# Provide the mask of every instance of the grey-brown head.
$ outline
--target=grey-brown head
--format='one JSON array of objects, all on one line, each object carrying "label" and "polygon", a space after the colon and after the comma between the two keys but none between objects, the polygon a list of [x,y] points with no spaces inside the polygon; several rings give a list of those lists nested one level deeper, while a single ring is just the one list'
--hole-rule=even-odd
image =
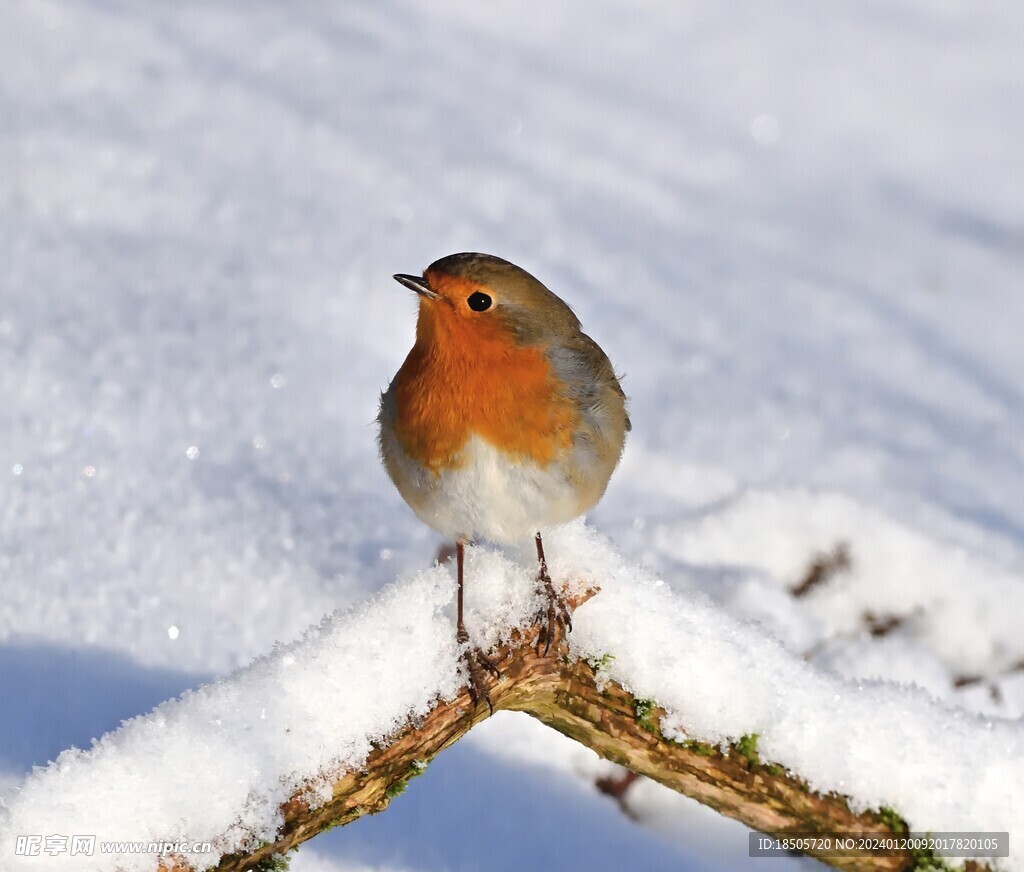
[{"label": "grey-brown head", "polygon": [[526,270],[496,256],[479,253],[457,253],[437,260],[425,270],[422,277],[401,274],[393,276],[396,280],[419,293],[425,302],[449,306],[465,318],[498,320],[520,343],[526,345],[558,343],[572,338],[580,332],[580,323],[568,305]]}]

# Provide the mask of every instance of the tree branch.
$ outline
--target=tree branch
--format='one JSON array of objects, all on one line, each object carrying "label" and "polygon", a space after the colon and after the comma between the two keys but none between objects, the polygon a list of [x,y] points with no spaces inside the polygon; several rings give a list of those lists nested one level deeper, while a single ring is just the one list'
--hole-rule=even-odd
[{"label": "tree branch", "polygon": [[[567,641],[559,635],[546,657],[537,650],[538,628],[531,628],[491,655],[501,674],[500,680],[487,675],[489,691],[495,710],[523,711],[614,762],[657,781],[755,829],[767,833],[870,833],[888,835],[902,831],[903,822],[892,813],[854,813],[843,795],[812,793],[798,776],[757,758],[756,738],[746,737],[724,750],[699,742],[677,743],[663,736],[658,726],[663,712],[649,701],[639,700],[615,682],[599,683],[592,665],[570,659]],[[275,842],[255,846],[247,853],[224,856],[216,872],[247,872],[328,829],[383,810],[433,758],[489,715],[486,704],[474,706],[466,689],[452,700],[438,703],[427,716],[400,731],[371,753],[360,770],[344,773],[333,783],[332,800],[315,809],[298,793],[281,806],[284,823]],[[863,870],[905,870],[917,867],[924,858],[907,853],[887,856],[823,857],[823,861],[839,868]],[[191,872],[187,863],[168,861],[160,867],[163,872]],[[573,609],[594,594],[592,590],[569,603]]]}]

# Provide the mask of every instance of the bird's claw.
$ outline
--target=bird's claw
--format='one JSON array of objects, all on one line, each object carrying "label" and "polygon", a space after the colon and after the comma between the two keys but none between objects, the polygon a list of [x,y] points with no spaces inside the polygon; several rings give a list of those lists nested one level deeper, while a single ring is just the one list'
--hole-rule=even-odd
[{"label": "bird's claw", "polygon": [[485,672],[489,673],[496,679],[500,679],[501,675],[500,671],[493,661],[479,648],[468,646],[469,638],[467,633],[463,627],[457,633],[457,640],[461,645],[466,646],[462,655],[469,678],[468,690],[475,708],[481,701],[486,702],[491,716],[494,712],[494,707],[488,691]]},{"label": "bird's claw", "polygon": [[551,646],[558,635],[558,628],[562,628],[562,635],[572,631],[571,612],[566,602],[555,590],[550,578],[545,577],[541,579],[543,586],[541,593],[547,598],[546,610],[543,606],[537,617],[537,621],[540,625],[537,653],[545,656],[549,654]]}]

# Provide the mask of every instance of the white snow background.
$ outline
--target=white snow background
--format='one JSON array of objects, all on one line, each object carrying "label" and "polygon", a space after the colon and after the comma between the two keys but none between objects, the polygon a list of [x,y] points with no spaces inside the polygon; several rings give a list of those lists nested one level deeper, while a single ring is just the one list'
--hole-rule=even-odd
[{"label": "white snow background", "polygon": [[[1024,712],[1024,293],[1024,112],[1024,11],[1016,4],[891,3],[539,4],[9,2],[0,4],[0,752],[7,841],[63,778],[55,768],[20,786],[26,773],[187,689],[227,674],[341,608],[356,622],[371,594],[400,577],[386,600],[430,587],[429,604],[451,596],[447,570],[425,574],[439,542],[404,506],[375,459],[376,399],[411,344],[416,301],[390,278],[457,250],[487,250],[525,266],[566,299],[623,373],[635,426],[621,467],[591,520],[615,550],[574,528],[553,539],[555,567],[597,567],[609,574],[609,595],[580,609],[575,645],[616,649],[612,667],[644,689],[652,670],[673,676],[664,703],[699,720],[680,726],[710,737],[761,730],[764,751],[873,799],[884,786],[906,815],[954,815],[921,825],[999,829],[1021,819],[1021,716]],[[605,765],[527,718],[499,715],[440,757],[386,813],[320,837],[295,855],[296,872],[344,869],[771,868],[808,863],[746,859],[746,830],[646,783],[632,787],[637,826],[592,786]],[[665,596],[680,608],[678,626],[719,627],[748,642],[746,675],[715,674],[689,661],[722,650],[685,635],[664,647],[617,616],[655,609]],[[915,711],[899,736],[850,726],[838,760],[818,752],[827,720],[799,707],[804,694],[859,686],[828,718]],[[512,563],[479,553],[478,614],[515,602]],[[847,543],[853,567],[800,600],[789,593],[815,556]],[[738,681],[770,690],[788,668],[804,682],[790,701],[723,694]],[[305,676],[325,723],[338,712],[336,684]],[[402,678],[419,694],[445,670],[421,663]],[[384,720],[404,691],[369,684]],[[936,766],[923,773],[878,753],[895,747]],[[103,782],[108,813],[144,817]],[[43,836],[75,823],[73,793]],[[212,774],[183,769],[177,787],[199,789]],[[298,746],[268,747],[262,763],[280,762]],[[242,739],[224,773],[252,758]],[[873,620],[897,619],[892,632],[871,635]],[[245,675],[280,665],[283,649]],[[447,610],[421,625],[444,632]]]}]

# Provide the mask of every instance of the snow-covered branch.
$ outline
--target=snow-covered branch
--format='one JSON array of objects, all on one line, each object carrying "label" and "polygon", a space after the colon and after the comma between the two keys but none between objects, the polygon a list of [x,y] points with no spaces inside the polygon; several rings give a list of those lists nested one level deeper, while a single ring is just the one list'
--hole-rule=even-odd
[{"label": "snow-covered branch", "polygon": [[[616,682],[598,680],[601,664],[572,658],[567,641],[561,636],[546,655],[541,653],[536,626],[515,631],[512,641],[499,647],[495,657],[502,679],[486,678],[495,709],[523,711],[602,755],[764,832],[851,832],[890,835],[903,824],[894,815],[852,811],[847,799],[837,794],[820,795],[810,791],[804,781],[776,765],[760,761],[754,737],[746,737],[720,748],[699,741],[677,742],[663,736],[658,726],[665,712],[646,700],[639,700]],[[268,858],[286,852],[323,831],[384,810],[410,780],[424,772],[433,758],[489,715],[487,705],[474,705],[465,689],[452,700],[439,701],[426,717],[409,724],[371,753],[362,767],[345,773],[331,786],[331,800],[315,806],[298,793],[282,806],[283,825],[276,839],[222,859],[217,872],[246,872]],[[829,858],[830,864],[843,868],[894,870],[907,868],[913,857],[905,853],[887,856]],[[164,865],[165,872],[190,872],[193,867],[185,863]],[[572,597],[573,609],[591,598],[591,590]]]},{"label": "snow-covered branch", "polygon": [[[913,831],[1023,831],[1024,808],[1015,785],[1024,780],[1024,724],[988,721],[942,706],[917,690],[883,683],[854,684],[817,671],[751,625],[736,621],[697,593],[681,591],[627,563],[581,524],[551,536],[551,570],[577,608],[573,633],[541,657],[532,620],[538,605],[529,566],[478,547],[467,556],[469,630],[478,644],[494,652],[503,676],[489,690],[496,708],[526,712],[607,757],[763,831],[886,831],[904,821]],[[244,870],[335,825],[381,809],[437,754],[487,714],[486,705],[473,710],[465,689],[450,611],[453,583],[447,568],[439,567],[389,587],[356,612],[332,616],[293,645],[281,647],[236,675],[165,704],[102,739],[89,752],[67,751],[50,767],[33,774],[9,805],[0,838],[4,869],[153,870],[156,860],[146,854],[58,856],[47,864],[11,854],[12,834],[30,832],[97,833],[100,840],[211,842],[212,853],[183,850],[163,868]],[[878,859],[871,868],[904,868],[907,856]],[[1018,859],[993,862],[1009,869]]]}]

